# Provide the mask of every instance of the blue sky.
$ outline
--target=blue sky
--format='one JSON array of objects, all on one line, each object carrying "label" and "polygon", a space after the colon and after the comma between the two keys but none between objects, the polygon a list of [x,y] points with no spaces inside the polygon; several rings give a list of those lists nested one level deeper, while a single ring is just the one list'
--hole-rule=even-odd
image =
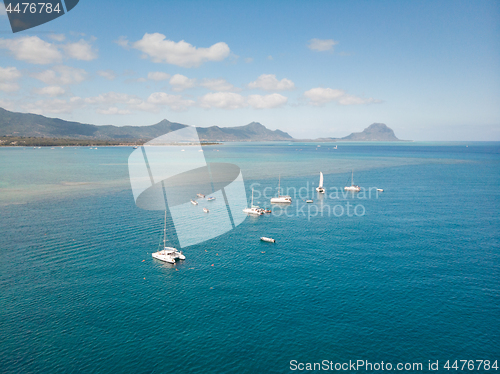
[{"label": "blue sky", "polygon": [[32,29],[12,34],[6,14],[0,15],[0,106],[10,110],[35,113],[92,124],[151,125],[163,119],[198,126],[238,126],[257,121],[272,129],[282,129],[297,138],[340,137],[362,130],[373,122],[385,122],[401,139],[424,140],[500,140],[500,3],[496,1],[301,1],[136,1],[80,0],[78,6],[62,17]]}]

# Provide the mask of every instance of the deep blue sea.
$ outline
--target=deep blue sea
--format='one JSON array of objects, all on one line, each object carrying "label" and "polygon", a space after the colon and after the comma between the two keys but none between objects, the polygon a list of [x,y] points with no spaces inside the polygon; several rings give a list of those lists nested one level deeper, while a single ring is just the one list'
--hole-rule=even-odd
[{"label": "deep blue sea", "polygon": [[[380,363],[423,363],[423,372],[428,372],[428,361],[439,363],[439,372],[499,372],[494,369],[465,370],[444,369],[445,361],[466,360],[500,360],[500,142],[465,143],[339,143],[336,151],[330,143],[229,143],[203,147],[207,162],[230,162],[241,167],[249,201],[252,189],[276,188],[281,174],[281,186],[295,198],[287,211],[248,218],[235,229],[206,242],[183,249],[188,259],[173,266],[151,259],[163,230],[163,212],[137,209],[129,182],[127,162],[132,147],[73,148],[0,148],[0,373],[273,373],[306,372],[292,369],[291,362],[302,363],[365,361]],[[355,183],[372,191],[372,195],[341,194],[353,169]],[[324,173],[325,196],[315,195],[320,171]],[[269,199],[257,194],[255,203],[270,208]],[[259,241],[261,235],[277,239],[274,244]],[[301,186],[309,192],[299,196]],[[360,368],[358,372],[381,372]]]}]

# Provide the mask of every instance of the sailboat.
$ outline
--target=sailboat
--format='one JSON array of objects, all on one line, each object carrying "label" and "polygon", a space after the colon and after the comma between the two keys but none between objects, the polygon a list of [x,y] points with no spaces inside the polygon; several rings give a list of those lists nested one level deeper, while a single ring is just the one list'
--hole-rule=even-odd
[{"label": "sailboat", "polygon": [[323,174],[324,173],[320,172],[320,179],[318,187],[316,189],[317,192],[321,193],[325,193],[325,189],[323,187]]},{"label": "sailboat", "polygon": [[251,206],[252,207],[243,209],[243,212],[253,215],[260,215],[264,214],[263,209],[257,206],[254,206],[253,201],[253,188],[252,190],[252,195]]},{"label": "sailboat", "polygon": [[343,190],[355,192],[359,192],[361,188],[359,186],[355,185],[354,186],[353,177],[353,172],[352,170],[351,182],[351,186],[347,186],[343,188],[345,189]]},{"label": "sailboat", "polygon": [[292,201],[291,197],[287,195],[281,195],[280,180],[280,174],[279,176],[278,195],[278,197],[275,197],[271,198],[270,202],[273,203],[291,203]]},{"label": "sailboat", "polygon": [[152,257],[161,261],[173,264],[175,263],[177,259],[184,260],[186,258],[183,253],[175,248],[166,246],[166,217],[167,213],[165,210],[164,236],[163,237],[163,250],[152,253]]}]

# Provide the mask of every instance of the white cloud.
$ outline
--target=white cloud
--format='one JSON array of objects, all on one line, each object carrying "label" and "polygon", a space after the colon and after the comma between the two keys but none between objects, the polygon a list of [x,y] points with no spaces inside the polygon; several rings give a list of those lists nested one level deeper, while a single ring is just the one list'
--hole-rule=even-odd
[{"label": "white cloud", "polygon": [[164,72],[149,72],[147,77],[151,80],[160,81],[169,79],[171,77],[170,74],[168,74]]},{"label": "white cloud", "polygon": [[0,82],[0,91],[9,92],[14,92],[19,90],[20,88],[19,84],[15,82]]},{"label": "white cloud", "polygon": [[0,80],[1,82],[8,81],[12,81],[16,80],[21,77],[21,73],[19,71],[16,67],[10,67],[4,68],[0,67]]},{"label": "white cloud", "polygon": [[109,80],[113,80],[116,78],[116,74],[113,70],[107,69],[108,70],[103,70],[97,71],[97,74],[102,77]]},{"label": "white cloud", "polygon": [[68,57],[73,58],[79,60],[83,60],[88,61],[93,60],[97,58],[97,51],[93,50],[91,44],[81,39],[80,41],[73,43],[68,43],[62,47],[66,53]]},{"label": "white cloud", "polygon": [[80,98],[72,98],[68,101],[61,99],[57,99],[37,100],[36,102],[28,103],[21,105],[22,109],[28,112],[38,114],[50,114],[71,113],[73,110],[81,105],[78,100]]},{"label": "white cloud", "polygon": [[[141,40],[132,43],[132,47],[143,52],[145,57],[149,57],[154,63],[167,63],[187,68],[200,66],[203,63],[209,61],[220,61],[229,56],[230,50],[227,44],[222,42],[217,43],[207,48],[197,48],[183,40],[176,42],[166,39],[165,35],[158,33],[150,34],[146,33]],[[125,47],[129,45],[124,38],[116,42]]]},{"label": "white cloud", "polygon": [[258,109],[262,109],[275,108],[284,105],[288,101],[287,97],[281,95],[276,93],[264,96],[260,95],[250,95],[248,98],[248,104],[252,106],[253,108]]},{"label": "white cloud", "polygon": [[314,38],[316,39],[311,39],[309,42],[308,48],[312,50],[319,51],[326,51],[333,50],[333,46],[338,44],[339,42],[332,39],[324,39],[324,40]]},{"label": "white cloud", "polygon": [[6,39],[0,38],[0,48],[8,49],[13,56],[18,60],[20,60],[35,64],[49,64],[59,62],[62,60],[62,55],[56,46],[43,40],[36,36],[29,37],[22,37],[14,39]]},{"label": "white cloud", "polygon": [[65,91],[62,87],[58,86],[47,86],[45,87],[33,90],[33,91],[38,94],[43,95],[52,96],[52,97],[64,95]]},{"label": "white cloud", "polygon": [[130,114],[132,113],[128,110],[124,109],[120,109],[117,107],[110,107],[106,109],[97,109],[96,112],[101,114],[108,115],[125,115]]},{"label": "white cloud", "polygon": [[[73,43],[67,43],[62,45],[45,41],[36,36],[27,36],[11,39],[6,39],[0,38],[0,48],[8,49],[13,57],[19,60],[34,64],[49,64],[61,62],[64,57],[80,60],[84,60],[89,61],[97,58],[97,52],[92,49],[92,45],[88,42],[83,40]],[[52,34],[48,37],[59,42],[65,39],[64,34]]]},{"label": "white cloud", "polygon": [[118,40],[114,41],[117,44],[126,49],[129,49],[130,47],[129,42],[125,36],[120,36]]},{"label": "white cloud", "polygon": [[287,90],[291,90],[295,88],[294,83],[290,80],[285,78],[280,81],[278,81],[275,75],[269,74],[262,74],[257,80],[252,82],[248,84],[248,87],[252,89],[262,89],[268,91]]},{"label": "white cloud", "polygon": [[63,34],[50,34],[49,37],[50,38],[59,42],[61,42],[65,40],[65,35]]},{"label": "white cloud", "polygon": [[241,108],[247,106],[245,98],[241,95],[236,93],[226,92],[218,92],[216,93],[208,93],[200,98],[200,105],[205,108],[210,108],[212,107],[224,109],[236,109]]},{"label": "white cloud", "polygon": [[310,104],[317,106],[333,101],[337,102],[341,105],[357,105],[375,103],[380,103],[381,101],[376,99],[370,98],[366,99],[348,94],[344,91],[339,89],[323,88],[319,87],[308,90],[304,94],[304,96],[309,99]]},{"label": "white cloud", "polygon": [[224,79],[203,79],[203,80],[200,85],[210,90],[215,91],[233,91],[237,90],[236,87],[235,87]]},{"label": "white cloud", "polygon": [[196,84],[196,79],[191,79],[183,75],[179,74],[175,74],[170,80],[169,82],[172,86],[174,91],[181,91],[190,88],[194,87]]},{"label": "white cloud", "polygon": [[49,85],[59,85],[76,84],[81,82],[86,79],[87,73],[85,70],[62,65],[56,66],[51,69],[38,73],[33,74],[33,77]]},{"label": "white cloud", "polygon": [[122,93],[119,93],[111,91],[111,92],[104,93],[97,96],[85,98],[84,101],[88,104],[103,104],[114,105],[118,103],[134,103],[134,100],[137,100],[138,98],[134,96]]},{"label": "white cloud", "polygon": [[0,99],[0,107],[5,109],[7,110],[14,111],[16,108],[14,104],[11,100],[8,100]]},{"label": "white cloud", "polygon": [[152,94],[151,94],[147,100],[148,103],[156,105],[164,105],[169,107],[174,110],[184,110],[191,106],[195,105],[195,101],[183,99],[181,95],[173,95],[162,92],[157,92]]},{"label": "white cloud", "polygon": [[16,91],[20,89],[20,87],[16,81],[17,79],[21,77],[21,73],[19,71],[16,67],[10,67],[4,68],[0,67],[0,90],[6,92],[12,92]]}]

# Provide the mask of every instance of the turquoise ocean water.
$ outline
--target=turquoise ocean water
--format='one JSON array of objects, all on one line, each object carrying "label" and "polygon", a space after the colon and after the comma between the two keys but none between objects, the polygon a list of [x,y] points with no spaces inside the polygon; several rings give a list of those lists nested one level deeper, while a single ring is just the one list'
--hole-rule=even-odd
[{"label": "turquoise ocean water", "polygon": [[[163,213],[136,208],[128,180],[127,158],[133,150],[127,147],[73,148],[0,148],[0,373],[290,373],[290,361],[305,362],[364,360],[389,363],[423,363],[424,373],[429,360],[439,362],[441,373],[446,360],[500,360],[500,143],[409,143],[339,144],[337,151],[329,143],[230,143],[204,147],[207,161],[235,163],[241,168],[248,193],[276,187],[281,173],[281,184],[295,199],[287,211],[259,217],[249,217],[231,232],[184,250],[187,260],[174,266],[151,259],[162,231]],[[363,187],[384,188],[384,192],[368,196],[333,194],[319,197],[313,191],[322,170],[327,190],[342,189],[354,169],[355,183]],[[261,235],[276,238],[275,245],[258,241]],[[269,200],[257,194],[256,203],[270,208]],[[346,213],[347,205],[358,206],[356,215]],[[298,195],[300,187],[308,188],[308,195]],[[314,204],[305,204],[305,198],[313,198]]]}]

